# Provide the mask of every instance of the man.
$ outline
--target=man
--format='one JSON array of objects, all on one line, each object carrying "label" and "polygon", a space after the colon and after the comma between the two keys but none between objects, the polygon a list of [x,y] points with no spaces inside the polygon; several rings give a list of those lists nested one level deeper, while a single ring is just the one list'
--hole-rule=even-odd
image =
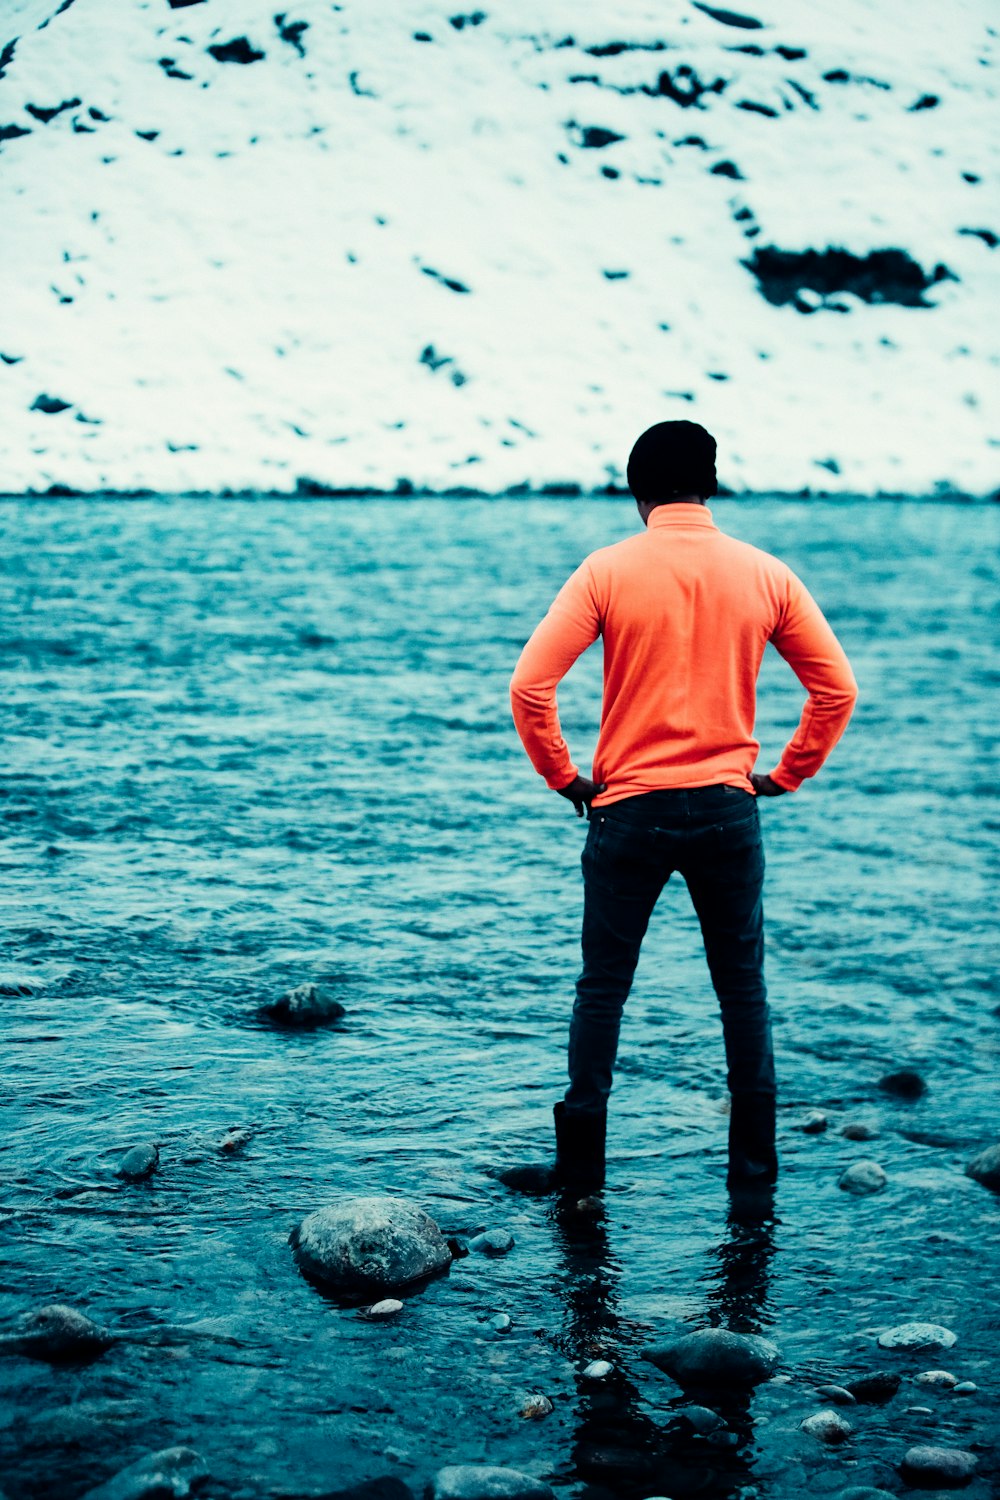
[{"label": "man", "polygon": [[[728,1179],[731,1185],[775,1182],[775,1076],[763,966],[763,857],[756,798],[784,795],[817,772],[847,726],[858,690],[845,654],[806,588],[781,561],[718,530],[705,503],[716,492],[715,439],[698,423],[662,421],[641,435],[630,454],[627,478],[646,532],[592,553],[569,579],[521,653],[510,688],[517,731],[536,770],[590,822],[582,859],[584,879],[583,958],[569,1034],[569,1086],[555,1107],[556,1167],[515,1168],[502,1175],[508,1185],[535,1192],[559,1186],[585,1192],[604,1186],[606,1116],[622,1013],[652,909],[672,872],[683,876],[699,919],[711,978],[720,1004],[731,1102]],[[604,694],[592,780],[580,775],[560,731],[556,685],[598,634],[604,641]],[[760,744],[753,738],[756,678],[769,639],[809,693],[798,727],[772,772],[753,771]]]}]

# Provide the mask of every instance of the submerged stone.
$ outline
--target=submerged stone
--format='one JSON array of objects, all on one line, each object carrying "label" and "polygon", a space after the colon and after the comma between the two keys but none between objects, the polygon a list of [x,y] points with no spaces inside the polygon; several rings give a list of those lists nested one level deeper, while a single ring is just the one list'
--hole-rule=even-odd
[{"label": "submerged stone", "polygon": [[877,1372],[871,1375],[862,1377],[847,1383],[846,1388],[854,1397],[857,1402],[875,1405],[883,1405],[893,1398],[899,1390],[901,1379],[899,1374],[887,1372]]},{"label": "submerged stone", "polygon": [[880,1134],[879,1126],[873,1121],[857,1119],[843,1123],[840,1134],[846,1139],[863,1142],[877,1139]]},{"label": "submerged stone", "polygon": [[915,1446],[906,1452],[901,1465],[901,1473],[908,1483],[923,1488],[959,1488],[969,1483],[975,1475],[977,1464],[976,1456],[968,1451],[927,1446]]},{"label": "submerged stone", "polygon": [[835,1500],[897,1500],[899,1498],[880,1488],[869,1486],[851,1486],[837,1493]]},{"label": "submerged stone", "polygon": [[253,1130],[248,1127],[231,1127],[218,1142],[218,1150],[225,1154],[234,1154],[242,1150],[250,1141],[253,1137]]},{"label": "submerged stone", "polygon": [[967,1175],[992,1190],[1000,1192],[1000,1143],[986,1148],[968,1163],[965,1170]]},{"label": "submerged stone", "polygon": [[904,1068],[890,1072],[879,1079],[878,1086],[882,1091],[900,1099],[914,1100],[923,1096],[927,1091],[927,1084],[919,1073],[912,1069]]},{"label": "submerged stone", "polygon": [[870,1195],[884,1189],[888,1180],[883,1168],[874,1160],[864,1159],[854,1163],[844,1171],[839,1180],[838,1185],[841,1189],[856,1196]]},{"label": "submerged stone", "polygon": [[260,1008],[261,1017],[279,1025],[304,1029],[314,1028],[340,1018],[346,1013],[345,1008],[335,997],[327,985],[307,982],[295,987]]},{"label": "submerged stone", "polygon": [[951,1389],[957,1385],[957,1379],[952,1373],[942,1370],[932,1370],[919,1373],[915,1378],[916,1384],[940,1387]]},{"label": "submerged stone", "polygon": [[683,1388],[695,1386],[754,1386],[767,1380],[773,1375],[779,1361],[779,1351],[773,1343],[759,1336],[734,1333],[723,1329],[703,1329],[643,1350],[641,1355],[670,1376]]},{"label": "submerged stone", "polygon": [[706,1436],[718,1432],[724,1428],[726,1424],[721,1416],[710,1408],[698,1405],[691,1405],[679,1409],[676,1413],[677,1418],[690,1426],[692,1430],[702,1436]]},{"label": "submerged stone", "polygon": [[426,1500],[554,1500],[553,1492],[548,1485],[530,1475],[514,1469],[487,1465],[454,1465],[441,1468],[425,1489]]},{"label": "submerged stone", "polygon": [[373,1197],[348,1198],[308,1215],[289,1237],[299,1264],[306,1274],[332,1288],[343,1291],[390,1291],[427,1278],[451,1264],[452,1255],[438,1225],[414,1203],[403,1198]]},{"label": "submerged stone", "polygon": [[22,1315],[12,1331],[0,1337],[0,1354],[15,1354],[52,1363],[79,1362],[95,1359],[114,1343],[114,1336],[72,1307],[60,1304],[52,1304]]},{"label": "submerged stone", "polygon": [[826,1115],[820,1111],[810,1111],[798,1127],[806,1134],[819,1134],[825,1132],[828,1127],[828,1120]]},{"label": "submerged stone", "polygon": [[144,1180],[151,1176],[159,1164],[159,1150],[155,1143],[149,1142],[137,1145],[129,1150],[121,1160],[116,1175],[125,1181],[136,1182]]},{"label": "submerged stone", "polygon": [[87,1492],[82,1500],[185,1500],[208,1475],[207,1467],[195,1451],[185,1447],[175,1447],[149,1455],[123,1470],[106,1483]]},{"label": "submerged stone", "polygon": [[513,1247],[515,1242],[514,1237],[508,1230],[493,1229],[474,1236],[469,1242],[469,1249],[474,1252],[496,1257],[506,1255]]},{"label": "submerged stone", "polygon": [[942,1326],[924,1322],[910,1322],[892,1328],[880,1335],[877,1342],[881,1348],[917,1349],[928,1348],[950,1348],[957,1342],[957,1337],[953,1332]]},{"label": "submerged stone", "polygon": [[854,1433],[850,1423],[833,1408],[823,1410],[804,1419],[800,1424],[801,1430],[828,1444],[837,1444],[845,1441]]},{"label": "submerged stone", "polygon": [[856,1404],[857,1398],[848,1390],[844,1387],[833,1384],[816,1387],[816,1394],[824,1399],[836,1405],[843,1405],[847,1406]]}]

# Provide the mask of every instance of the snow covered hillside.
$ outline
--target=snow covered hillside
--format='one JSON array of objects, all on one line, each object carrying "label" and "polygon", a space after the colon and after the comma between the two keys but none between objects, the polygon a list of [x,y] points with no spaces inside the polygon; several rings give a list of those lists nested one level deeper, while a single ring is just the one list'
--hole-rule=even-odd
[{"label": "snow covered hillside", "polygon": [[997,485],[998,218],[996,192],[996,9],[980,0],[735,0],[737,11],[691,0],[508,0],[471,10],[425,0],[3,0],[0,4],[0,490],[375,487],[477,488],[621,483],[631,441],[650,422],[680,415],[702,421],[719,437],[719,478],[734,489],[988,493]]}]

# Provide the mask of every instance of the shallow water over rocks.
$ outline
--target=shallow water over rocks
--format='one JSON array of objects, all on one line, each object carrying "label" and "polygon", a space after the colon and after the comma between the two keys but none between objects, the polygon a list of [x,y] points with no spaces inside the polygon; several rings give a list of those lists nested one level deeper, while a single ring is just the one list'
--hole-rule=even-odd
[{"label": "shallow water over rocks", "polygon": [[[0,1336],[37,1307],[69,1304],[115,1337],[85,1365],[0,1358],[0,1474],[8,1500],[74,1500],[152,1452],[195,1449],[220,1500],[317,1495],[391,1474],[417,1495],[445,1467],[491,1465],[525,1472],[560,1495],[782,1500],[866,1485],[899,1492],[904,1454],[918,1446],[974,1453],[968,1496],[985,1500],[997,1484],[996,1195],[964,1167],[997,1139],[989,849],[997,831],[987,754],[994,731],[997,509],[893,503],[717,502],[720,525],[788,558],[826,608],[854,661],[862,692],[856,720],[819,783],[765,808],[769,969],[780,1077],[781,1180],[771,1212],[730,1204],[725,1188],[725,1092],[721,1037],[685,892],[669,888],[654,919],[627,1012],[609,1136],[609,1183],[599,1202],[578,1210],[514,1196],[493,1175],[499,1166],[547,1154],[578,950],[579,854],[585,827],[529,771],[506,714],[506,683],[521,642],[582,554],[635,528],[631,505],[610,501],[3,502],[1,660],[8,736],[0,809],[6,942],[0,967],[4,1161],[0,1205]],[[387,1194],[414,1200],[456,1244],[499,1229],[514,1239],[507,1255],[467,1255],[381,1320],[343,1306],[302,1277],[287,1239],[296,1223],[338,1197]],[[708,1325],[768,1338],[781,1349],[780,1374],[753,1391],[687,1395],[640,1351]],[[881,1333],[910,1321],[952,1329],[947,1369],[972,1392],[915,1384],[929,1351],[878,1348]],[[292,1030],[262,1021],[260,1008],[303,983],[322,987],[346,1008],[336,1025]],[[759,730],[770,765],[796,719],[801,694],[782,662],[766,662]],[[594,742],[600,676],[596,657],[582,661],[560,693],[564,725],[581,760]],[[873,1146],[843,1137],[846,1121],[877,1114],[885,1190],[856,1198],[837,1182]],[[830,1384],[854,1389],[850,1437],[831,1446],[800,1430]],[[158,1150],[156,1171],[137,1183],[116,1175],[137,1142]],[[905,1096],[878,1083],[907,1069],[927,1084]],[[694,1399],[722,1420],[702,1432],[681,1415]],[[814,1110],[830,1128],[802,1130]]]}]

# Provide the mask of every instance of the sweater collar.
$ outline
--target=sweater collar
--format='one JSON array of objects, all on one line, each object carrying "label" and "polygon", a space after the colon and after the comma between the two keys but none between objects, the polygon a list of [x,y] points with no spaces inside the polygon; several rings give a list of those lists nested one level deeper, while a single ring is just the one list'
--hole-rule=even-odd
[{"label": "sweater collar", "polygon": [[657,506],[649,515],[647,526],[650,531],[680,526],[716,529],[710,510],[706,505],[688,502],[675,502]]}]

